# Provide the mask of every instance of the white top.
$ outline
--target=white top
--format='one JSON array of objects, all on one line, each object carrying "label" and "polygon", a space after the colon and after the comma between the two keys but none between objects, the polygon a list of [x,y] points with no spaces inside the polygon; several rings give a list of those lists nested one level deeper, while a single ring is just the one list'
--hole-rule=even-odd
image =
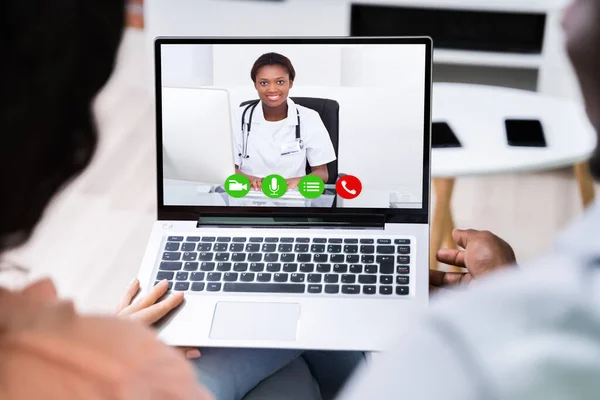
[{"label": "white top", "polygon": [[[255,107],[251,130],[248,136],[246,129],[242,134],[241,127],[241,118],[246,106],[240,107],[239,112],[238,124],[234,128],[234,146],[235,162],[243,173],[263,178],[272,174],[278,174],[286,179],[305,176],[307,160],[310,166],[317,166],[327,164],[336,159],[334,148],[329,135],[319,115],[316,111],[296,104],[288,97],[288,115],[286,119],[276,122],[265,121],[263,110],[260,103]],[[296,139],[296,126],[298,122],[297,109],[299,113],[301,147]],[[250,108],[245,117],[245,122],[250,121]],[[248,158],[242,157],[246,149]]]},{"label": "white top", "polygon": [[[447,121],[464,147],[460,148],[437,148],[432,150],[432,177],[454,177],[472,175],[521,172],[564,167],[588,159],[596,145],[596,134],[587,117],[583,106],[573,101],[522,90],[471,84],[437,83],[433,86],[432,122]],[[539,119],[542,123],[548,147],[542,148],[511,147],[507,142],[504,123],[505,118],[522,119]]]},{"label": "white top", "polygon": [[394,333],[397,343],[390,352],[374,357],[369,366],[361,369],[338,400],[390,399],[455,400],[597,399],[600,388],[600,208],[596,203],[591,210],[557,239],[554,251],[537,261],[481,279],[465,291],[435,298],[428,313],[406,324],[410,331]]}]

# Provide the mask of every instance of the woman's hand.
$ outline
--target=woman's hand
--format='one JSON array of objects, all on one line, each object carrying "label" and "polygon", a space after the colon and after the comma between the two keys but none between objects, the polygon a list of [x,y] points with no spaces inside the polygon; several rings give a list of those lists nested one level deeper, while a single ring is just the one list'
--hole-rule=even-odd
[{"label": "woman's hand", "polygon": [[[180,305],[184,298],[183,292],[176,292],[171,294],[163,300],[157,303],[157,300],[161,298],[168,290],[168,281],[164,280],[154,286],[150,292],[145,296],[138,299],[134,302],[131,302],[138,292],[140,288],[139,280],[135,279],[128,285],[125,293],[121,299],[116,311],[117,317],[124,317],[139,321],[148,326],[158,321],[175,308]],[[187,358],[191,359],[200,357],[201,353],[197,348],[180,348]]]},{"label": "woman's hand", "polygon": [[253,176],[247,176],[250,181],[251,184],[251,188],[257,191],[258,191],[262,190],[262,186],[263,178],[261,178]]},{"label": "woman's hand", "polygon": [[296,189],[298,186],[301,179],[301,177],[298,177],[294,178],[286,179],[287,187],[288,185],[288,190]]}]

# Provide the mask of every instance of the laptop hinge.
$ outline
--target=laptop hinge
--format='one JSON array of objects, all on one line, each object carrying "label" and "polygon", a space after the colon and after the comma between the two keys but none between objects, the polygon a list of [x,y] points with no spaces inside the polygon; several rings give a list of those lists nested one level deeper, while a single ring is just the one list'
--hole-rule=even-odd
[{"label": "laptop hinge", "polygon": [[225,227],[229,228],[234,227],[271,228],[292,228],[296,229],[301,228],[338,229],[384,229],[385,223],[385,215],[381,214],[351,214],[317,215],[277,214],[270,216],[232,216],[231,214],[221,216],[212,214],[207,216],[200,216],[198,219],[197,227]]}]

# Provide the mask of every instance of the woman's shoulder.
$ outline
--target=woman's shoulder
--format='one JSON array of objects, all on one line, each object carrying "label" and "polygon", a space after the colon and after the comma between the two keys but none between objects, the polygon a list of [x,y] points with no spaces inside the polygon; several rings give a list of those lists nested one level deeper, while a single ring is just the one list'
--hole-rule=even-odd
[{"label": "woman's shoulder", "polygon": [[295,105],[298,110],[299,113],[301,118],[307,118],[314,121],[319,120],[321,119],[320,114],[316,111],[310,108],[300,105],[296,103]]}]

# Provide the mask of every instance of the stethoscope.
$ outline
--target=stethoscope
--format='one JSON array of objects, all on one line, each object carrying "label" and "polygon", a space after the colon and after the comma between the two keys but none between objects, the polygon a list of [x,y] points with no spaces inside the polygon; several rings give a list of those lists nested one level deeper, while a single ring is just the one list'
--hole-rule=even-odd
[{"label": "stethoscope", "polygon": [[[252,125],[252,121],[255,109],[260,102],[260,100],[257,100],[246,107],[243,112],[241,120],[241,129],[243,140],[243,149],[242,153],[237,154],[244,159],[249,159],[248,150],[248,143],[249,137],[251,130]],[[300,121],[299,112],[296,107],[297,115],[297,123],[295,131],[295,138],[299,145],[300,150],[304,149],[303,148],[303,142],[300,135]],[[247,123],[245,123],[247,111],[250,110],[249,119]]]}]

